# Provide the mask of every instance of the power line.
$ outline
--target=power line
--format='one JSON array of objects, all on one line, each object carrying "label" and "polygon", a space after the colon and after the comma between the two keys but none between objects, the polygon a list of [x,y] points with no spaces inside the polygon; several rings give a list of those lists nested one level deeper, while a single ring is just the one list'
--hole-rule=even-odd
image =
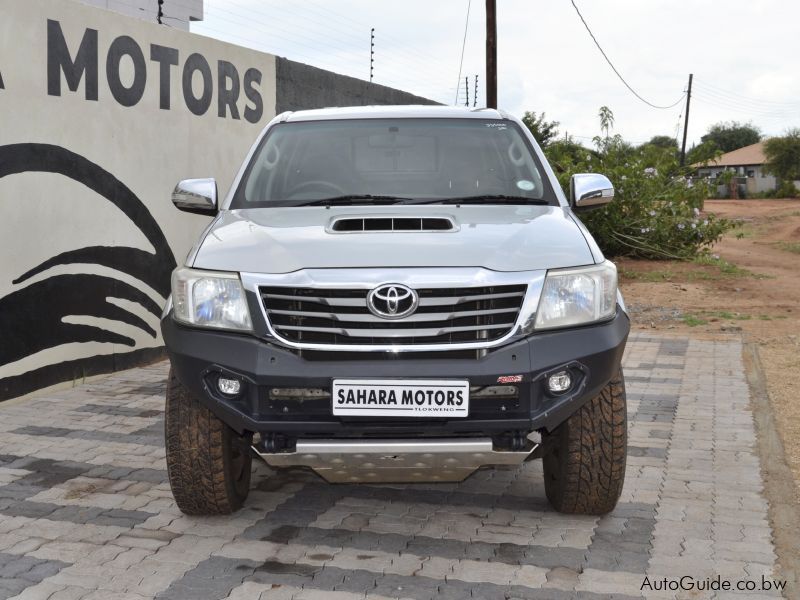
[{"label": "power line", "polygon": [[[465,51],[465,47],[468,30],[470,10],[471,8],[471,0],[468,0],[468,4],[467,9],[465,26],[460,59],[459,63],[459,67],[456,88],[460,87],[461,76],[463,64],[463,60]],[[455,102],[458,103],[458,98],[457,96]],[[467,93],[468,96],[468,90]]]},{"label": "power line", "polygon": [[709,92],[723,97],[727,97],[745,103],[778,109],[783,108],[787,108],[800,107],[800,102],[796,101],[774,101],[762,99],[758,99],[742,95],[736,92],[730,91],[700,80],[699,82],[700,86],[706,88]]},{"label": "power line", "polygon": [[[281,39],[296,47],[307,49],[321,56],[310,55],[293,49],[289,52],[294,57],[306,58],[309,62],[332,70],[341,72],[343,64],[332,62],[328,59],[319,57],[330,57],[332,49],[340,48],[342,53],[355,60],[358,55],[363,55],[361,50],[339,43],[329,38],[323,41],[318,38],[295,33],[282,28],[281,33],[269,28],[267,23],[253,16],[252,12],[246,15],[229,9],[225,10],[215,6],[210,6],[210,18],[198,26],[199,30],[207,30],[223,35],[220,37],[232,37],[243,39],[273,54],[284,54],[285,49],[268,48],[267,40]],[[437,85],[441,85],[441,79],[417,64],[412,70],[402,63],[402,58],[399,62],[385,57],[383,61],[387,63],[396,62],[395,73],[413,73],[413,77],[393,76],[394,81],[429,91]],[[222,32],[209,25],[216,19],[238,26],[247,24],[247,32],[253,33],[262,32],[267,35],[256,38],[249,38],[229,32]],[[323,42],[325,46],[318,45]]]},{"label": "power line", "polygon": [[679,144],[680,127],[681,125],[683,115],[682,108],[680,112],[676,123],[675,132],[674,139],[675,137],[676,144]]},{"label": "power line", "polygon": [[714,104],[719,106],[753,114],[754,115],[782,116],[788,118],[800,116],[797,110],[786,108],[771,108],[754,106],[720,96],[715,95],[707,90],[702,88],[695,91],[709,104]]},{"label": "power line", "polygon": [[[227,8],[222,9],[216,1],[214,7],[207,3],[207,7],[211,9],[211,18],[219,18],[233,23],[220,15],[225,14],[242,19],[251,29],[254,23],[262,25],[269,38],[276,37],[292,43],[316,50],[326,56],[331,55],[330,48],[316,45],[322,43],[326,46],[338,47],[346,53],[353,55],[361,55],[362,39],[349,32],[345,34],[358,42],[349,42],[337,39],[329,34],[333,32],[341,34],[342,30],[334,30],[330,23],[315,21],[327,30],[325,36],[319,36],[306,29],[300,32],[296,29],[298,18],[288,19],[277,10],[267,13],[248,6],[242,6],[234,0],[226,0]],[[393,59],[384,52],[382,63],[396,62],[397,72],[413,72],[416,80],[426,79],[431,82],[441,83],[441,72],[434,72],[427,67],[427,63],[411,58],[398,57]],[[255,18],[254,14],[264,16],[268,21]],[[242,11],[233,10],[232,6],[239,7]],[[207,25],[198,24],[200,30]],[[274,24],[280,33],[271,28]],[[382,39],[388,36],[382,35]]]},{"label": "power line", "polygon": [[684,98],[685,94],[672,104],[664,106],[654,104],[645,99],[630,86],[617,69],[606,54],[588,25],[586,21],[577,6],[574,0],[570,0],[571,3],[578,15],[584,26],[602,55],[617,76],[633,95],[637,97],[639,100],[653,108],[660,109],[669,109],[674,107],[680,103]]},{"label": "power line", "polygon": [[721,102],[717,99],[703,95],[704,93],[696,94],[696,99],[705,105],[720,109],[741,113],[760,120],[780,120],[784,121],[798,118],[798,114],[795,112],[788,113],[780,112],[758,111],[751,108]]},{"label": "power line", "polygon": [[[296,16],[297,7],[302,7],[303,10],[308,11],[311,6],[328,15],[323,15],[319,12],[313,12],[325,20],[325,24],[330,24],[331,20],[338,21],[352,31],[354,24],[358,30],[370,25],[363,21],[358,21],[350,17],[344,16],[339,12],[333,11],[317,3],[307,0],[304,2],[292,7],[293,15]],[[389,42],[393,42],[399,46],[395,51],[398,53],[405,54],[408,58],[416,61],[420,64],[425,65],[438,62],[439,64],[444,65],[444,61],[442,58],[419,51],[408,45],[408,40],[396,38],[384,32],[381,35],[382,40]]]},{"label": "power line", "polygon": [[768,107],[764,105],[760,105],[750,104],[718,95],[704,88],[697,90],[705,97],[707,101],[713,102],[730,107],[755,114],[782,115],[788,117],[798,116],[798,110],[787,107]]}]

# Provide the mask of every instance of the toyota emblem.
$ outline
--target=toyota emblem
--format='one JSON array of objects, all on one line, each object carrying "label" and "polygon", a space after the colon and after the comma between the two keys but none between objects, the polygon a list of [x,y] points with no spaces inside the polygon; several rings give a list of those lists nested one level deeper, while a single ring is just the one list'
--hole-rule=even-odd
[{"label": "toyota emblem", "polygon": [[417,293],[412,289],[400,284],[382,284],[368,293],[367,300],[367,305],[371,313],[379,317],[386,319],[399,319],[411,315],[417,308],[419,299]]}]

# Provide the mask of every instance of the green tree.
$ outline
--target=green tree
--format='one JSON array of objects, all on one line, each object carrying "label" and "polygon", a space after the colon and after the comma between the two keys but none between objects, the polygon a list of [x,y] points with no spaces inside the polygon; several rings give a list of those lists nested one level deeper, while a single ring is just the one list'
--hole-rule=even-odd
[{"label": "green tree", "polygon": [[558,135],[558,127],[560,123],[556,121],[547,121],[545,118],[546,114],[543,112],[539,115],[533,111],[525,111],[522,121],[531,132],[541,147],[545,149]]},{"label": "green tree", "polygon": [[581,163],[594,157],[599,157],[595,151],[586,148],[572,139],[571,135],[565,138],[556,140],[550,144],[545,150],[545,154],[549,162],[557,173],[562,173],[571,168],[572,165]]},{"label": "green tree", "polygon": [[677,140],[673,137],[666,135],[656,135],[651,138],[645,145],[665,149],[673,150],[678,151],[678,144]]},{"label": "green tree", "polygon": [[609,107],[605,106],[601,106],[599,110],[598,115],[600,119],[600,125],[601,129],[604,133],[606,139],[608,139],[610,130],[614,128],[614,117],[613,113]]},{"label": "green tree", "polygon": [[784,182],[789,181],[800,180],[800,129],[796,128],[786,131],[785,136],[770,138],[765,142],[764,149],[767,160],[766,168],[772,174]]},{"label": "green tree", "polygon": [[719,157],[722,153],[713,141],[708,141],[700,144],[693,145],[687,153],[687,164],[691,165],[707,163]]},{"label": "green tree", "polygon": [[761,141],[762,137],[761,131],[757,127],[750,123],[743,124],[735,121],[718,123],[711,126],[706,134],[701,137],[701,143],[704,144],[710,142],[714,143],[717,149],[724,153],[732,151]]}]

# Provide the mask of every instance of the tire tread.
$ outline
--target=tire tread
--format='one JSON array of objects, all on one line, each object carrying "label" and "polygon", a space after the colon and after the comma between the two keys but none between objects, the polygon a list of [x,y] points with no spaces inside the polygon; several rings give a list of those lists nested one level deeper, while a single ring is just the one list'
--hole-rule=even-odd
[{"label": "tire tread", "polygon": [[[198,402],[179,381],[171,369],[166,389],[165,432],[166,457],[168,476],[173,495],[180,510],[187,515],[213,515],[230,514],[241,507],[247,495],[247,489],[237,490],[232,478],[230,459],[231,444],[236,442],[236,434],[209,410]],[[249,474],[251,458],[247,455],[245,480],[249,488]]]},{"label": "tire tread", "polygon": [[621,370],[597,396],[587,402],[555,430],[545,436],[546,454],[544,462],[545,489],[549,501],[558,510],[563,513],[600,515],[613,511],[621,494],[625,475],[627,448],[627,414],[624,378]]}]

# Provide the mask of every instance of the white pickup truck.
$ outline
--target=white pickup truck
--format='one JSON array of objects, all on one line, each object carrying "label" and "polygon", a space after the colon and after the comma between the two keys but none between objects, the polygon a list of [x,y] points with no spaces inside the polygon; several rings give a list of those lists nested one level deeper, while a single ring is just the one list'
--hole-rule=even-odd
[{"label": "white pickup truck", "polygon": [[190,514],[230,513],[240,507],[248,494],[252,457],[259,456],[274,468],[306,466],[331,482],[460,481],[479,468],[543,458],[546,494],[557,511],[598,514],[612,511],[621,493],[626,463],[626,396],[620,363],[630,327],[615,272],[575,213],[611,201],[614,188],[605,176],[575,174],[566,196],[536,142],[519,120],[498,110],[419,106],[323,109],[280,114],[268,124],[248,155],[226,198],[219,202],[214,179],[186,180],[177,185],[172,200],[180,210],[216,215],[182,266],[175,271],[161,326],[172,365],[166,399],[166,447],[169,478],[179,508]]}]

